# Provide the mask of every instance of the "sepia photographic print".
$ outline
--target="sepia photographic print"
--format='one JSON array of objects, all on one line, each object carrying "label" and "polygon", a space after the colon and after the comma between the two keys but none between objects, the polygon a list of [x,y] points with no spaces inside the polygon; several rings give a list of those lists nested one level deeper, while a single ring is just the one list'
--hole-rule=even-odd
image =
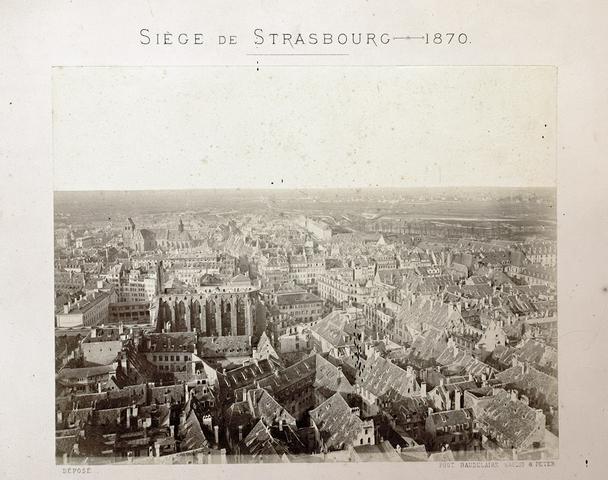
[{"label": "sepia photographic print", "polygon": [[350,66],[192,67],[54,67],[53,72],[55,420],[56,463],[69,465],[311,463],[342,462],[518,462],[559,458],[556,166],[556,69],[552,67],[361,67]]}]

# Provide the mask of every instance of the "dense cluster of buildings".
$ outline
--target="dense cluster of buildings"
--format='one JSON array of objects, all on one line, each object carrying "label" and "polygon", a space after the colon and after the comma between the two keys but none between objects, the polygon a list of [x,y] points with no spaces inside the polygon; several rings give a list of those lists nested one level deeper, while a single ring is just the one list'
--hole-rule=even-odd
[{"label": "dense cluster of buildings", "polygon": [[61,226],[56,233],[55,287],[56,449],[59,463],[140,463],[144,464],[213,463],[498,460],[554,458],[558,452],[556,242],[535,235],[500,238],[457,227],[447,236],[417,220],[364,217],[345,214],[320,216],[269,212],[241,214],[232,211],[199,217],[163,215],[124,219],[118,226],[106,224]]}]

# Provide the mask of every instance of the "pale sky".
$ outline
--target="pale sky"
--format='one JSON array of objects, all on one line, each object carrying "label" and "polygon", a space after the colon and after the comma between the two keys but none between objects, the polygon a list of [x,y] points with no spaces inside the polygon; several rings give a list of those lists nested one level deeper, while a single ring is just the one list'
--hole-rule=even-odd
[{"label": "pale sky", "polygon": [[58,190],[225,188],[387,187],[430,186],[555,186],[555,118],[556,70],[550,67],[262,67],[259,72],[253,67],[72,67],[53,70],[53,126],[54,188]]}]

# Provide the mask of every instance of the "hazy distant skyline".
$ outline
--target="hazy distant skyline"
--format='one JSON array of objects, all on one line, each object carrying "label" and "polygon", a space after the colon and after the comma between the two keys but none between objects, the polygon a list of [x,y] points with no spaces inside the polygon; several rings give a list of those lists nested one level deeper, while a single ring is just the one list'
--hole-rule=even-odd
[{"label": "hazy distant skyline", "polygon": [[56,190],[92,190],[269,189],[443,187],[543,187],[555,185],[555,69],[546,67],[262,67],[259,72],[251,67],[139,68],[135,67],[89,68],[53,69],[54,185]]}]

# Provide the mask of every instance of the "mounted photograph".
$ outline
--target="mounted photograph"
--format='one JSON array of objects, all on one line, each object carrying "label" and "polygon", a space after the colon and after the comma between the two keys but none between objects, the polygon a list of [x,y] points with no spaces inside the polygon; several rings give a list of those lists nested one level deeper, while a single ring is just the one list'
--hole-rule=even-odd
[{"label": "mounted photograph", "polygon": [[523,462],[558,458],[559,419],[558,378],[556,123],[557,68],[540,66],[403,67],[391,66],[257,66],[237,67],[53,67],[53,104],[55,420],[56,463],[68,465],[215,464],[361,462]]}]

